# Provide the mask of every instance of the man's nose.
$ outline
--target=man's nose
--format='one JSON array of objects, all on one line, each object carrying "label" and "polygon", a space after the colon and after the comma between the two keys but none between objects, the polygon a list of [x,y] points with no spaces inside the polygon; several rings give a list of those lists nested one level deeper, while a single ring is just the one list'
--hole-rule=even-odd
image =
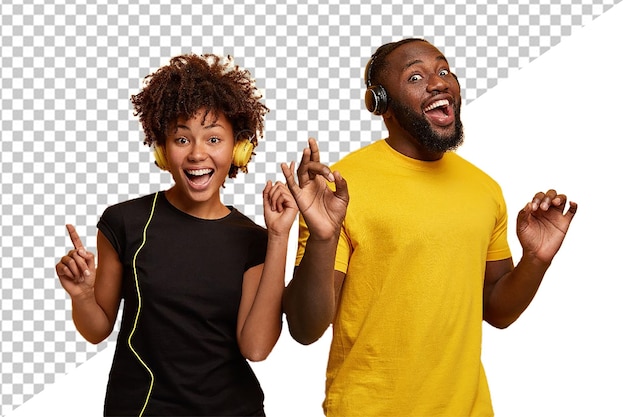
[{"label": "man's nose", "polygon": [[427,88],[429,92],[440,91],[446,91],[449,87],[449,82],[442,76],[438,74],[432,74],[428,79],[428,83]]}]

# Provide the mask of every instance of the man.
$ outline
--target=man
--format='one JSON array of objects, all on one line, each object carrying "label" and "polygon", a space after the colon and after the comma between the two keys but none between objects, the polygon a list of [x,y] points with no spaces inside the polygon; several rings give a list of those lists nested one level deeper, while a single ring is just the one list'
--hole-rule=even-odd
[{"label": "man", "polygon": [[[517,215],[517,233],[524,253],[515,268],[507,241],[507,213],[501,189],[494,180],[453,152],[464,140],[460,115],[461,97],[459,84],[442,52],[422,39],[407,39],[380,47],[366,65],[366,107],[372,112],[382,116],[390,135],[347,156],[329,169],[320,163],[317,144],[311,139],[298,169],[298,186],[292,168],[282,167],[302,214],[300,244],[294,276],[284,294],[284,307],[292,336],[302,344],[313,343],[333,322],[333,335],[328,365],[324,410],[327,416],[493,416],[488,384],[481,362],[482,319],[501,329],[514,322],[531,302],[550,263],[560,247],[578,205],[572,202],[566,212],[566,196],[553,190],[538,193]],[[326,184],[326,180],[336,183],[334,193]]]}]

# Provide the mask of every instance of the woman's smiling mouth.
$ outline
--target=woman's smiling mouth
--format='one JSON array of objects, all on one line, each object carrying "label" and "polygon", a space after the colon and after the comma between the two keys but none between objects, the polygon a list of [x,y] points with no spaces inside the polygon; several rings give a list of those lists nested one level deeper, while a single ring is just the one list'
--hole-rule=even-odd
[{"label": "woman's smiling mouth", "polygon": [[210,180],[214,172],[214,169],[187,169],[183,171],[187,177],[189,182],[196,186],[203,186],[207,184]]}]

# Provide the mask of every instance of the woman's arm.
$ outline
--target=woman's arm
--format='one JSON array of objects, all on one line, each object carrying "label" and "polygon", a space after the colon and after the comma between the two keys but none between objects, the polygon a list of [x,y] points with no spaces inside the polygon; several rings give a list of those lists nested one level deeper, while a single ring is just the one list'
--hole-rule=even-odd
[{"label": "woman's arm", "polygon": [[72,303],[72,317],[78,331],[90,343],[96,344],[107,338],[112,332],[116,319],[121,297],[122,265],[116,252],[108,240],[99,231],[97,238],[98,266],[97,269],[93,253],[86,251],[73,225],[68,225],[67,228],[74,247],[66,256],[62,257],[56,268],[57,273],[62,285],[71,297]]},{"label": "woman's arm", "polygon": [[278,340],[282,327],[282,297],[285,285],[285,272],[289,233],[298,210],[295,201],[284,184],[268,182],[263,192],[265,219],[268,229],[268,242],[265,263],[251,268],[244,273],[241,301],[238,316],[237,333],[240,350],[247,359],[254,361],[264,360],[269,354]]}]

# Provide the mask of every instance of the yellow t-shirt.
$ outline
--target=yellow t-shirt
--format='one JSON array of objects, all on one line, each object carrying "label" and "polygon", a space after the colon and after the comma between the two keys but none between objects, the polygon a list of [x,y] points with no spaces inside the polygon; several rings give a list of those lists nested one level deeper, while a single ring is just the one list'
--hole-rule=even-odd
[{"label": "yellow t-shirt", "polygon": [[[335,321],[328,365],[324,411],[328,417],[403,416],[493,416],[491,400],[481,360],[483,283],[486,261],[504,259],[511,256],[507,241],[507,217],[505,203],[499,185],[486,174],[456,154],[448,151],[440,161],[425,162],[408,158],[392,149],[383,139],[348,155],[332,167],[347,180],[350,199],[337,253],[335,269],[346,273]],[[303,256],[307,233],[302,223],[297,264]]]}]

